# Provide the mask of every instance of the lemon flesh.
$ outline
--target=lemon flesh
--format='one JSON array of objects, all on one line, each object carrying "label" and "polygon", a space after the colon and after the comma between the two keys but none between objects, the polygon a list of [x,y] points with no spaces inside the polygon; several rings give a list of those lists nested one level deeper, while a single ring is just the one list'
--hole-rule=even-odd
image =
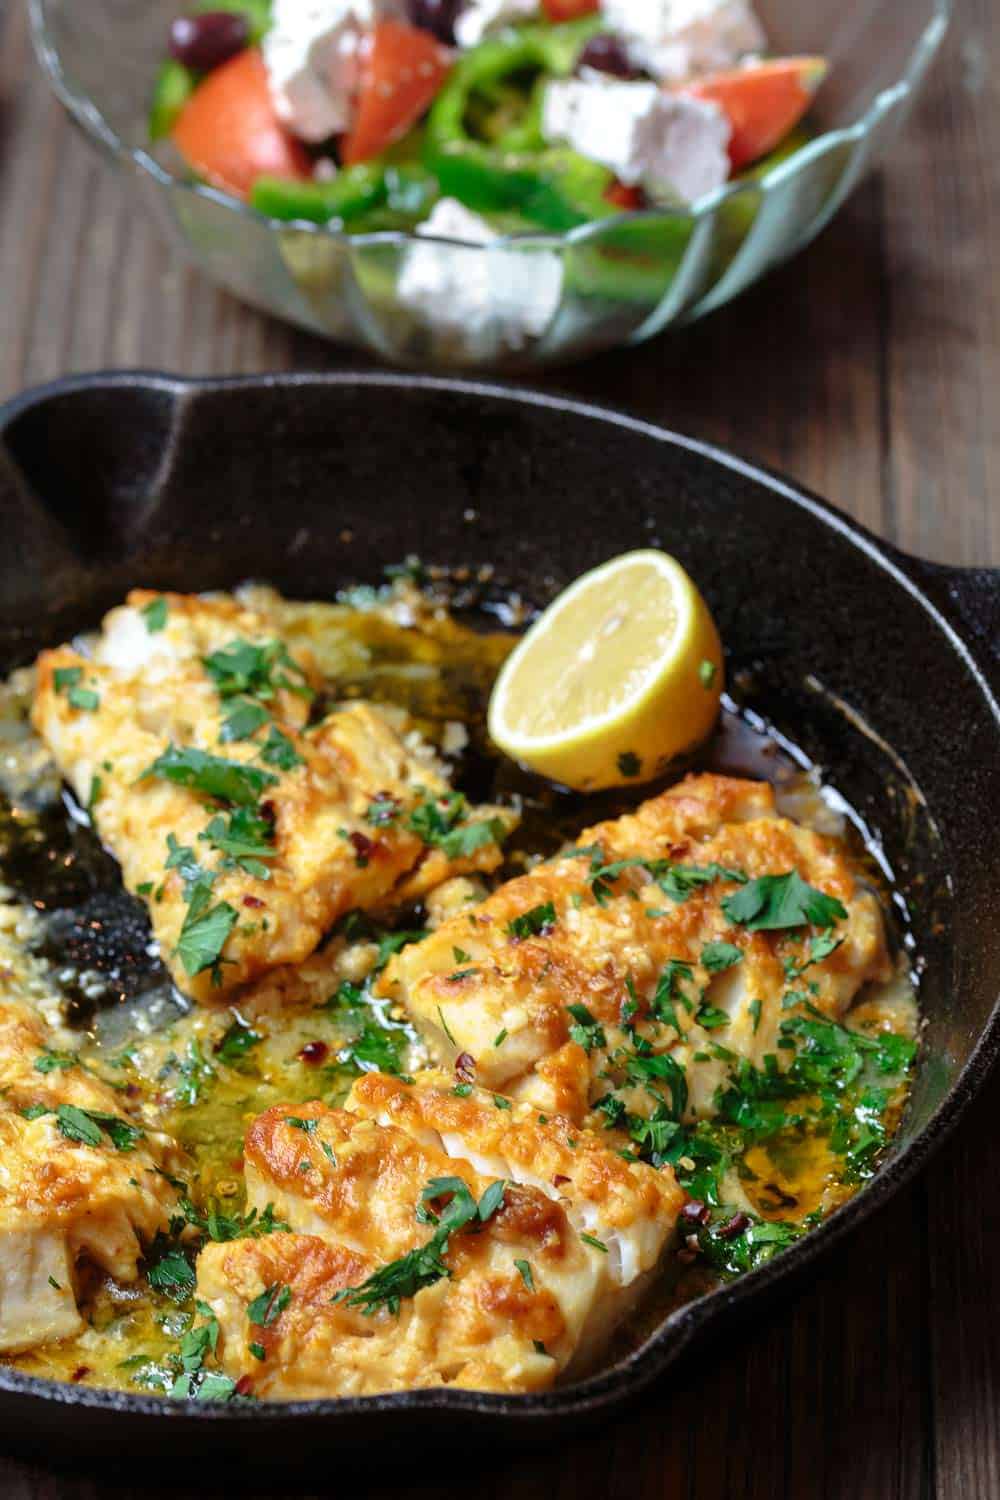
[{"label": "lemon flesh", "polygon": [[594,790],[650,779],[709,734],[717,717],[723,682],[722,646],[712,616],[692,580],[675,559],[654,549],[622,554],[576,580],[542,614],[508,658],[492,690],[488,726],[493,741],[507,754],[530,769],[576,790]]}]

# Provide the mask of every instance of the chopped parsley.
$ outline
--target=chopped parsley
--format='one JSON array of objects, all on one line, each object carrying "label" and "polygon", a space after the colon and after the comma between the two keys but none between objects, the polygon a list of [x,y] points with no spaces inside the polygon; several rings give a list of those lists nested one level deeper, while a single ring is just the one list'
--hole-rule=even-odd
[{"label": "chopped parsley", "polygon": [[847,917],[847,912],[841,902],[805,882],[796,870],[784,874],[763,876],[750,881],[741,890],[723,898],[722,908],[728,919],[752,931],[788,929],[811,924],[824,929]]},{"label": "chopped parsley", "polygon": [[699,665],[699,679],[703,687],[710,689],[714,684],[717,674],[717,669],[714,663],[704,658]]},{"label": "chopped parsley", "polygon": [[267,763],[282,771],[290,771],[305,763],[304,758],[299,754],[290,738],[276,726],[272,725],[266,739],[260,748],[260,757]]},{"label": "chopped parsley", "polygon": [[707,944],[703,947],[700,960],[702,965],[711,972],[721,972],[741,962],[744,956],[742,949],[733,944],[722,941],[715,941]]},{"label": "chopped parsley", "polygon": [[251,808],[239,807],[226,814],[216,814],[198,837],[224,856],[219,867],[223,869],[238,867],[255,878],[270,879],[270,871],[262,861],[275,857],[272,824]]},{"label": "chopped parsley", "polygon": [[178,1102],[187,1107],[193,1106],[201,1097],[207,1085],[213,1081],[216,1075],[212,1065],[204,1058],[198,1038],[192,1038],[189,1042],[184,1058],[177,1062],[177,1066],[180,1080],[177,1091]]},{"label": "chopped parsley", "polygon": [[147,1265],[147,1280],[154,1289],[178,1302],[185,1302],[194,1290],[196,1282],[194,1270],[184,1253],[161,1231],[157,1235],[150,1249]]},{"label": "chopped parsley", "polygon": [[636,857],[605,863],[603,852],[599,846],[573,851],[578,855],[591,855],[591,865],[588,879],[595,898],[600,905],[605,906],[613,895],[613,886],[623,872],[632,868],[642,870],[674,903],[683,904],[695,890],[717,880],[742,883],[748,878],[742,870],[727,868],[714,862],[706,866],[687,865],[674,863],[669,860],[647,860]]},{"label": "chopped parsley", "polygon": [[[384,1308],[392,1316],[398,1315],[402,1299],[414,1297],[420,1289],[452,1275],[443,1258],[447,1252],[451,1236],[472,1223],[483,1224],[502,1206],[505,1186],[503,1181],[493,1182],[477,1204],[464,1180],[458,1177],[432,1178],[424,1188],[415,1212],[419,1222],[434,1225],[434,1233],[426,1243],[376,1271],[361,1285],[338,1292],[332,1300],[360,1309],[367,1317]],[[443,1199],[448,1199],[442,1208],[433,1207]]]},{"label": "chopped parsley", "polygon": [[78,1055],[71,1052],[45,1048],[34,1061],[34,1070],[40,1073],[45,1074],[58,1070],[64,1070],[78,1065],[79,1061]]},{"label": "chopped parsley", "polygon": [[516,940],[521,940],[534,935],[544,936],[551,931],[556,922],[556,914],[554,905],[551,901],[536,906],[509,921],[507,925],[507,933]]},{"label": "chopped parsley", "polygon": [[294,659],[281,641],[273,640],[256,645],[243,639],[235,639],[225,647],[202,659],[205,669],[213,681],[219,696],[225,699],[245,696],[267,702],[273,699],[278,689],[285,689],[310,700],[314,695],[305,672]]},{"label": "chopped parsley", "polygon": [[467,857],[480,848],[490,844],[502,844],[508,830],[502,820],[496,818],[471,822],[463,821],[469,810],[466,798],[460,792],[448,792],[436,798],[428,798],[412,809],[407,820],[407,827],[427,844],[440,847],[448,859]]},{"label": "chopped parsley", "polygon": [[182,1198],[180,1206],[188,1223],[202,1231],[210,1241],[227,1242],[242,1238],[256,1239],[277,1232],[289,1232],[291,1226],[275,1217],[273,1204],[269,1203],[261,1213],[252,1208],[245,1214],[227,1214],[211,1201],[203,1214],[188,1198]]},{"label": "chopped parsley", "polygon": [[588,1054],[595,1050],[606,1047],[607,1040],[604,1028],[583,1003],[575,1003],[565,1007],[575,1023],[569,1029],[570,1039],[584,1049]]},{"label": "chopped parsley", "polygon": [[154,634],[162,631],[166,626],[168,618],[168,603],[164,596],[159,596],[140,608],[140,613],[144,621],[147,633]]},{"label": "chopped parsley", "polygon": [[210,906],[211,892],[203,883],[196,887],[189,904],[179,936],[176,951],[187,975],[192,978],[208,969],[213,969],[213,978],[218,977],[218,966],[221,953],[238,918],[237,910],[225,901]]},{"label": "chopped parsley", "polygon": [[83,1109],[70,1104],[60,1104],[56,1110],[56,1122],[61,1133],[70,1141],[94,1147],[102,1146],[105,1134],[116,1149],[123,1152],[131,1152],[144,1133],[141,1129],[114,1115]]},{"label": "chopped parsley", "polygon": [[99,707],[100,699],[95,691],[80,686],[84,670],[78,666],[68,668],[56,668],[53,675],[54,688],[56,693],[65,695],[71,706],[84,711],[94,711]]},{"label": "chopped parsley", "polygon": [[707,1030],[719,1029],[729,1025],[731,1018],[725,1010],[703,1003],[698,1010],[695,1016],[696,1022]]},{"label": "chopped parsley", "polygon": [[608,1246],[598,1238],[586,1232],[581,1232],[580,1235],[581,1240],[604,1254],[608,1254]]},{"label": "chopped parsley", "polygon": [[239,1016],[235,1017],[223,1035],[216,1043],[213,1050],[218,1059],[228,1065],[236,1064],[246,1056],[247,1052],[262,1040],[262,1035],[241,1020]]},{"label": "chopped parsley", "polygon": [[535,1292],[535,1285],[533,1277],[532,1269],[528,1261],[523,1259],[514,1259],[514,1265],[519,1273],[526,1288],[531,1292]]},{"label": "chopped parsley", "polygon": [[273,774],[254,766],[228,760],[193,747],[182,748],[171,744],[142,774],[140,781],[155,776],[190,788],[218,801],[237,806],[255,806],[264,790],[277,783],[278,778]]},{"label": "chopped parsley", "polygon": [[289,1305],[292,1299],[292,1291],[288,1285],[274,1283],[266,1288],[247,1307],[248,1321],[255,1326],[264,1327],[272,1326]]},{"label": "chopped parsley", "polygon": [[219,738],[223,743],[238,742],[251,738],[269,719],[268,711],[253,700],[245,698],[237,698],[232,701],[229,711],[221,726]]},{"label": "chopped parsley", "polygon": [[400,812],[401,804],[397,798],[388,793],[379,793],[369,804],[365,813],[365,819],[371,826],[382,827],[390,825],[396,821]]}]

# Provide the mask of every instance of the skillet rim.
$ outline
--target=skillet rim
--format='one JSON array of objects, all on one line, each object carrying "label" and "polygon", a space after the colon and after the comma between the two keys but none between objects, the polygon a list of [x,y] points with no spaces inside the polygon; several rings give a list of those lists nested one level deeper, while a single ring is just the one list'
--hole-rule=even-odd
[{"label": "skillet rim", "polygon": [[[526,1434],[553,1420],[608,1413],[646,1388],[674,1364],[696,1336],[720,1320],[764,1299],[778,1282],[795,1277],[889,1200],[925,1164],[981,1090],[1000,1053],[1000,1000],[998,996],[964,1067],[921,1131],[882,1166],[872,1181],[815,1230],[766,1265],[672,1312],[637,1350],[612,1367],[571,1386],[536,1395],[516,1396],[444,1388],[312,1401],[254,1403],[252,1407],[179,1401],[45,1379],[0,1365],[0,1395],[29,1400],[34,1406],[69,1406],[188,1425],[192,1421],[235,1434],[252,1422],[313,1421],[343,1425],[383,1413],[451,1413],[458,1417],[498,1419]],[[26,390],[0,406],[0,436],[24,412],[77,391],[143,388],[164,390],[176,400],[228,389],[372,387],[450,392],[556,412],[625,429],[644,438],[684,450],[764,487],[852,544],[919,605],[971,675],[1000,738],[1000,668],[979,645],[962,634],[961,606],[965,592],[975,599],[977,578],[1000,584],[1000,570],[952,567],[925,561],[887,543],[831,503],[773,469],[710,443],[597,403],[500,382],[388,371],[295,371],[219,377],[186,377],[148,369],[100,371],[64,377]],[[948,609],[934,597],[934,579],[950,580],[956,610]]]}]

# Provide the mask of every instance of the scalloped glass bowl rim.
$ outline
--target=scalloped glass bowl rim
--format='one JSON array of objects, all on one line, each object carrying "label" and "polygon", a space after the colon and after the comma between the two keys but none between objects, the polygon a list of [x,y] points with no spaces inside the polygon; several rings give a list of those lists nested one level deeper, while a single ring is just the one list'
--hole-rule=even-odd
[{"label": "scalloped glass bowl rim", "polygon": [[354,235],[340,228],[305,220],[278,220],[263,214],[233,196],[215,188],[174,175],[143,149],[129,147],[114,131],[90,97],[76,93],[66,82],[57,48],[49,41],[44,14],[45,0],[27,0],[35,53],[59,100],[84,130],[117,159],[128,161],[164,189],[183,191],[277,232],[295,231],[344,245],[377,245],[442,244],[480,252],[509,246],[548,249],[585,244],[611,227],[632,223],[687,219],[693,226],[724,203],[750,193],[766,193],[837,146],[864,139],[889,111],[911,94],[943,40],[952,15],[953,0],[933,0],[933,12],[913,50],[906,72],[897,82],[881,90],[858,121],[822,133],[759,177],[739,179],[724,185],[690,205],[667,209],[631,211],[582,224],[562,233],[541,230],[497,237],[487,243],[394,229]]}]

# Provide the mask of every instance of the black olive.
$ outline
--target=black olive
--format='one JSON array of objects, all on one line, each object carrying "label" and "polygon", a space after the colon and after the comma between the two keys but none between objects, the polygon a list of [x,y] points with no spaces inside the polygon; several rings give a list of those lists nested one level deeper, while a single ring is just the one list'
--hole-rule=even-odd
[{"label": "black olive", "polygon": [[619,37],[609,34],[600,34],[590,39],[584,48],[579,59],[579,64],[624,80],[638,80],[646,76],[642,69],[636,67],[629,58],[625,44]]},{"label": "black olive", "polygon": [[249,26],[245,17],[237,13],[219,11],[179,17],[171,25],[169,37],[169,52],[174,59],[196,72],[209,72],[247,48],[250,40]]},{"label": "black olive", "polygon": [[450,45],[455,43],[455,24],[461,8],[461,0],[409,0],[409,16],[413,25],[431,32],[440,42]]}]

